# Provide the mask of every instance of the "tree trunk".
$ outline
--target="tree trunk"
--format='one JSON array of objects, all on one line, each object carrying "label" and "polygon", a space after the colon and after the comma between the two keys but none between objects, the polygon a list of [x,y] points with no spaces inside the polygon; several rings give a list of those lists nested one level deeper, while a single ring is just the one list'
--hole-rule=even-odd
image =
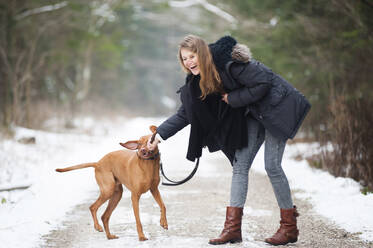
[{"label": "tree trunk", "polygon": [[77,110],[77,106],[85,99],[88,94],[90,89],[91,77],[91,62],[93,47],[94,45],[92,40],[89,40],[83,56],[83,62],[77,64],[76,69],[75,82],[75,86],[72,99],[70,104],[70,108],[72,116],[72,119],[74,119]]},{"label": "tree trunk", "polygon": [[[19,97],[18,86],[18,80],[16,79],[14,79],[11,81],[12,85],[12,107],[11,124],[17,125],[18,123],[18,101]],[[15,77],[15,75],[12,76]]]},{"label": "tree trunk", "polygon": [[83,66],[78,73],[78,82],[75,82],[80,86],[78,87],[77,88],[77,94],[76,96],[78,101],[83,100],[88,94],[90,88],[91,74],[91,61],[93,46],[93,41],[90,39],[88,42],[88,44],[84,54],[83,61]]},{"label": "tree trunk", "polygon": [[[3,126],[6,126],[6,94],[7,88],[5,76],[3,71],[0,71],[0,107],[2,111],[1,113],[0,120],[1,121]],[[0,64],[1,66],[1,61]]]},{"label": "tree trunk", "polygon": [[1,83],[1,94],[2,102],[1,102],[3,118],[2,119],[4,127],[9,127],[12,121],[12,108],[11,97],[12,87],[11,83],[12,77],[11,58],[10,53],[11,55],[13,49],[11,44],[12,44],[13,13],[12,8],[14,4],[8,4],[5,12],[6,14],[6,23],[3,25],[5,29],[4,32],[5,37],[1,42],[0,46],[1,52],[0,56],[2,68],[1,74],[0,74],[2,82]]},{"label": "tree trunk", "polygon": [[26,126],[27,128],[31,128],[31,116],[30,112],[31,108],[31,81],[32,80],[28,79],[25,84],[25,99],[26,119]]}]

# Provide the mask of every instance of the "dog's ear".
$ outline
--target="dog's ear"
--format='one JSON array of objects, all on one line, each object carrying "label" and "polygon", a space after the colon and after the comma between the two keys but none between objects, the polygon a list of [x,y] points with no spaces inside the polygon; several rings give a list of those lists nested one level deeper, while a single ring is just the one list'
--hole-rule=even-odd
[{"label": "dog's ear", "polygon": [[128,149],[133,150],[137,150],[138,148],[138,141],[128,141],[125,143],[120,143],[120,145]]},{"label": "dog's ear", "polygon": [[151,132],[154,134],[155,132],[156,134],[157,128],[157,127],[153,125],[149,127]]}]

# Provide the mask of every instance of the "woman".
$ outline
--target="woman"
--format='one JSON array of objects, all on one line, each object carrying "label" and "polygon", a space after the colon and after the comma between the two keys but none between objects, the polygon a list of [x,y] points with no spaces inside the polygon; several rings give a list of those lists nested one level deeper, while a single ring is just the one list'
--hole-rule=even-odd
[{"label": "woman", "polygon": [[[226,210],[226,219],[223,230],[218,238],[209,240],[210,244],[223,244],[229,242],[242,242],[241,227],[241,222],[248,189],[248,173],[257,152],[265,140],[265,168],[271,182],[281,213],[280,229],[271,237],[264,241],[273,245],[280,245],[297,242],[298,236],[298,231],[296,223],[297,211],[292,201],[289,185],[281,166],[282,155],[288,138],[293,138],[310,108],[310,104],[305,97],[281,77],[277,75],[261,63],[251,58],[250,50],[245,46],[237,43],[235,39],[229,36],[223,37],[213,44],[207,45],[201,38],[191,35],[187,35],[180,44],[178,56],[180,64],[187,74],[185,85],[179,89],[182,104],[177,113],[170,117],[157,128],[157,132],[164,141],[191,123],[187,159],[192,161],[201,156],[203,147],[208,146],[210,153],[221,149],[233,165],[233,172],[231,186],[230,205]],[[155,139],[155,143],[147,145],[151,148],[158,143],[160,139]]]}]

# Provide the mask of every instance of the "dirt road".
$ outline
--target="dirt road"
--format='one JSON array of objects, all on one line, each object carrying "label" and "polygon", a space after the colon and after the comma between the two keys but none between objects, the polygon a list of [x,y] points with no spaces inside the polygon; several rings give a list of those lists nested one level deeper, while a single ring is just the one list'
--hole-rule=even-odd
[{"label": "dirt road", "polygon": [[[92,192],[91,201],[78,206],[68,214],[66,219],[60,227],[42,238],[44,244],[40,247],[68,248],[73,247],[88,247],[92,248],[101,247],[213,247],[207,243],[209,239],[218,236],[222,229],[225,218],[225,208],[228,204],[231,174],[231,167],[217,157],[214,161],[209,161],[210,164],[216,164],[215,168],[204,171],[202,160],[200,170],[192,180],[184,185],[175,187],[160,186],[160,190],[167,208],[167,214],[169,230],[163,230],[159,224],[159,209],[154,200],[149,193],[142,196],[140,203],[140,211],[144,232],[149,240],[144,242],[138,241],[135,225],[135,221],[132,210],[129,191],[125,190],[121,202],[113,214],[110,223],[112,233],[120,237],[116,240],[107,240],[104,233],[99,233],[94,230],[88,206],[99,196],[97,191]],[[272,189],[267,177],[251,170],[248,199],[244,209],[243,226],[243,242],[239,244],[229,244],[218,247],[271,247],[262,241],[277,230],[279,219],[279,213]],[[352,248],[373,247],[372,245],[362,241],[358,238],[358,234],[349,233],[334,226],[324,218],[315,213],[308,202],[294,198],[294,201],[300,213],[298,220],[300,234],[298,243],[287,245],[291,247],[308,248],[316,247],[321,248],[335,247],[342,248]],[[100,217],[104,209],[104,205],[99,212]]]}]

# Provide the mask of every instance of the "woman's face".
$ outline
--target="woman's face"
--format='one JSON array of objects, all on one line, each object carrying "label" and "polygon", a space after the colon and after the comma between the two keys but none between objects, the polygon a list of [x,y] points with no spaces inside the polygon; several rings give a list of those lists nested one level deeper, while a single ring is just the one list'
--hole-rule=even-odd
[{"label": "woman's face", "polygon": [[193,75],[198,75],[200,72],[197,54],[189,50],[184,48],[183,50],[183,47],[180,51],[182,60],[185,67],[189,69]]}]

